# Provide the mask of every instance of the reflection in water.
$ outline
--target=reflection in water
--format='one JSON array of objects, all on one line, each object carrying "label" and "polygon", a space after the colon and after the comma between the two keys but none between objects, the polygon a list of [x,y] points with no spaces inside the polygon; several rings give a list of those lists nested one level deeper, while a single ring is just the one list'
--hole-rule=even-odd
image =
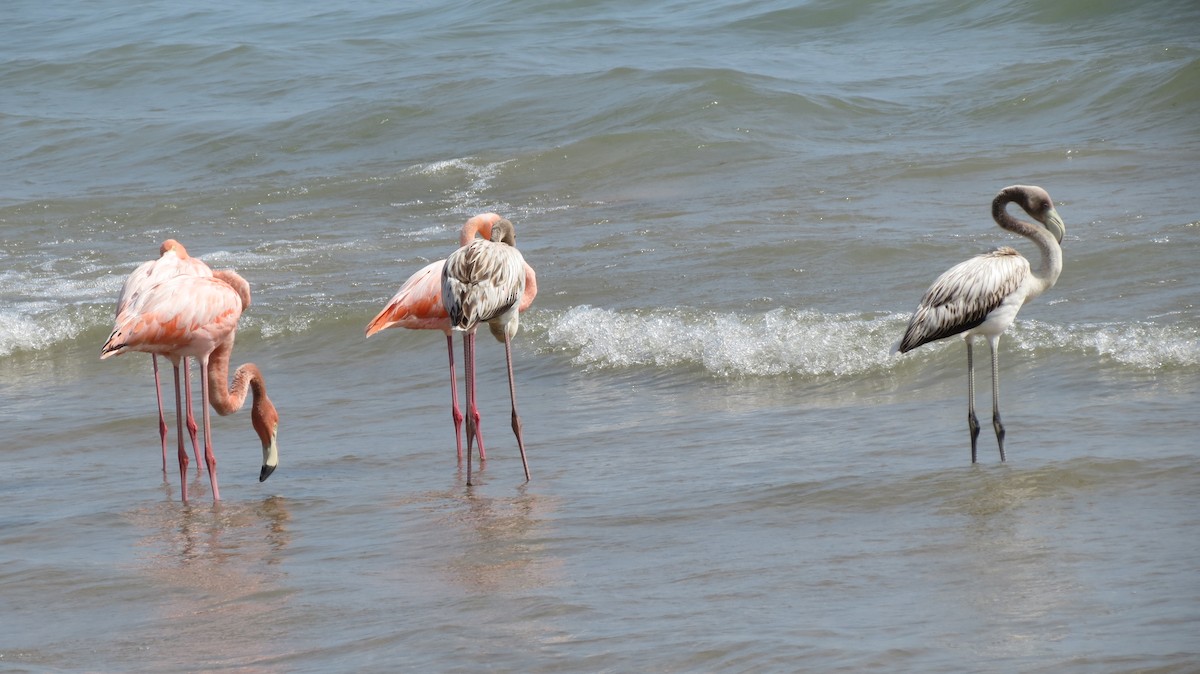
[{"label": "reflection in water", "polygon": [[[548,516],[554,509],[557,501],[529,491],[528,485],[522,485],[509,497],[484,496],[480,487],[469,487],[450,496],[446,517],[452,521],[449,528],[444,521],[435,523],[439,529],[451,529],[459,540],[441,570],[453,594],[465,593],[476,610],[487,605],[486,615],[481,615],[470,640],[474,649],[480,647],[476,637],[496,637],[497,643],[524,644],[524,648],[534,649],[564,638],[561,626],[547,610],[541,592],[560,583],[563,560],[548,551]],[[482,604],[472,600],[479,598],[487,599]]]},{"label": "reflection in water", "polygon": [[473,593],[491,593],[532,589],[549,585],[554,581],[555,573],[561,566],[561,559],[548,556],[541,540],[545,526],[544,518],[552,509],[552,501],[528,491],[528,485],[521,485],[515,496],[499,498],[480,495],[474,487],[455,497],[450,517],[455,521],[455,529],[463,531],[465,547],[460,558],[450,564],[447,570],[456,586],[469,588]]},{"label": "reflection in water", "polygon": [[528,492],[528,485],[521,485],[513,497],[484,497],[479,488],[467,487],[465,494],[459,491],[434,495],[426,510],[438,515],[430,524],[440,531],[451,530],[456,539],[455,549],[462,552],[442,568],[443,572],[449,572],[451,585],[483,594],[524,589],[540,588],[554,582],[554,572],[563,561],[547,555],[541,539],[547,513],[553,511],[553,500]]},{"label": "reflection in water", "polygon": [[[1009,657],[1026,657],[1048,652],[1051,644],[1069,636],[1070,621],[1066,617],[1078,614],[1079,607],[1070,605],[1077,600],[1078,583],[1070,573],[1070,566],[1056,557],[1057,546],[1043,535],[1027,533],[1053,531],[1056,523],[1044,521],[1060,516],[1052,500],[1063,492],[1060,482],[1043,471],[1025,472],[1007,468],[980,472],[952,508],[965,517],[958,545],[964,567],[959,572],[964,581],[952,585],[957,595],[951,600],[969,612],[980,631],[967,640],[978,654]],[[1064,616],[1064,620],[1053,620],[1055,613]]]},{"label": "reflection in water", "polygon": [[460,596],[465,592],[467,596],[495,595],[504,596],[549,587],[559,582],[563,560],[549,552],[549,515],[556,509],[557,499],[531,492],[528,484],[515,487],[515,494],[500,497],[484,495],[489,486],[464,487],[461,474],[452,489],[404,497],[396,505],[400,507],[413,505],[426,516],[408,520],[417,530],[407,532],[404,539],[431,541],[430,546],[422,550],[414,561],[421,562],[402,569],[398,578],[410,583],[419,568],[428,568],[433,575],[418,581],[424,597],[439,598]]},{"label": "reflection in water", "polygon": [[274,495],[259,502],[181,505],[173,500],[129,514],[135,525],[148,531],[136,544],[144,552],[138,557],[147,582],[155,587],[159,599],[153,607],[155,618],[141,635],[151,656],[160,658],[147,669],[189,668],[194,669],[229,666],[271,671],[270,659],[280,656],[285,643],[284,609],[292,593],[282,582],[287,578],[280,565],[292,538],[289,529],[290,516],[286,499]]}]

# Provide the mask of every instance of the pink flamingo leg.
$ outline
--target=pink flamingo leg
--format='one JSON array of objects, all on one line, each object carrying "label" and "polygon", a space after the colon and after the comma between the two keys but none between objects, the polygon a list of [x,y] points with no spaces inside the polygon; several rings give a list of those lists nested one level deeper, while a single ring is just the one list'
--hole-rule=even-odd
[{"label": "pink flamingo leg", "polygon": [[505,337],[505,348],[510,392],[510,396],[512,403],[512,427],[517,440],[526,479],[527,483],[530,479],[530,474],[523,442],[522,425],[517,409],[514,376],[512,364],[511,347],[511,341],[506,332]]},{"label": "pink flamingo leg", "polygon": [[198,427],[193,412],[193,408],[192,391],[190,381],[190,369],[187,358],[183,356],[182,360],[183,366],[185,397],[185,401],[187,409],[186,424],[191,440],[197,464],[198,473],[202,473],[203,469],[203,463],[197,437]]},{"label": "pink flamingo leg", "polygon": [[471,370],[472,374],[471,395],[472,404],[471,405],[476,422],[475,429],[475,436],[479,451],[479,460],[481,469],[485,464],[487,459],[482,435],[480,421],[481,416],[477,406],[476,384],[477,380],[475,362],[476,364],[476,346],[475,333],[471,331]]},{"label": "pink flamingo leg", "polygon": [[475,398],[475,355],[476,349],[475,332],[464,333],[464,359],[466,359],[466,348],[470,350],[470,383],[467,394],[470,400],[468,414],[473,409],[474,427],[474,433],[468,431],[468,455],[472,438],[478,445],[480,466],[486,461],[486,453],[480,427],[481,416],[474,402]]},{"label": "pink flamingo leg", "polygon": [[450,374],[450,383],[452,398],[452,417],[455,430],[458,465],[461,467],[463,458],[462,443],[462,431],[463,415],[458,403],[455,367],[454,362],[452,333],[446,333],[448,351]]},{"label": "pink flamingo leg", "polygon": [[477,432],[476,427],[478,420],[471,413],[472,402],[471,393],[473,389],[473,370],[470,358],[471,353],[469,339],[469,333],[464,333],[463,338],[464,362],[467,414],[466,419],[467,447],[467,474],[466,483],[469,487],[472,483],[471,477],[472,465],[472,444]]},{"label": "pink flamingo leg", "polygon": [[201,374],[203,417],[205,445],[205,460],[207,464],[214,501],[220,500],[216,468],[216,461],[211,441],[209,380],[206,374],[208,370],[208,355],[201,357]]},{"label": "pink flamingo leg", "polygon": [[467,426],[467,486],[472,485],[471,476],[472,465],[471,458],[471,446],[472,438],[476,439],[480,445],[481,455],[480,462],[482,467],[484,459],[483,454],[483,442],[479,426],[481,417],[477,407],[475,380],[475,331],[464,332],[464,352],[465,382],[467,402],[466,418]]},{"label": "pink flamingo leg", "polygon": [[159,416],[159,428],[162,451],[162,468],[165,479],[167,452],[167,443],[168,427],[165,421],[162,399],[159,369],[157,361],[157,354],[152,354],[152,360],[156,394]]},{"label": "pink flamingo leg", "polygon": [[183,419],[179,364],[174,362],[174,375],[175,387],[178,448],[178,457],[181,479],[181,500],[186,503],[188,499],[187,489],[188,469],[189,458],[185,448],[183,437]]}]

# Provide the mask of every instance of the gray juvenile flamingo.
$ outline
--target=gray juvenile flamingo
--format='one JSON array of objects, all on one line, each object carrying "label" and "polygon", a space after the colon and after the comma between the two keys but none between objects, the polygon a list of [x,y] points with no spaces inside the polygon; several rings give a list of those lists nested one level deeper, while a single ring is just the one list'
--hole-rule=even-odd
[{"label": "gray juvenile flamingo", "polygon": [[[997,349],[999,337],[1013,322],[1022,305],[1053,287],[1062,269],[1061,241],[1065,233],[1065,226],[1046,190],[1035,186],[1014,185],[1002,189],[992,202],[992,215],[998,226],[1032,240],[1042,253],[1038,270],[1032,270],[1029,261],[1012,248],[1005,246],[973,257],[951,268],[938,277],[923,296],[894,352],[904,353],[932,341],[961,334],[966,343],[968,372],[968,419],[971,438],[972,464],[977,460],[976,446],[980,429],[975,411],[972,345],[976,336],[987,337],[991,353],[993,396],[993,424],[999,447],[1001,461],[1005,461],[1004,444],[1005,430],[1000,418]],[[1040,225],[1018,220],[1007,212],[1008,203],[1016,203]]]},{"label": "gray juvenile flamingo", "polygon": [[528,284],[525,261],[515,246],[515,229],[510,221],[501,218],[493,224],[491,239],[476,239],[456,251],[447,258],[442,275],[442,302],[450,318],[451,330],[463,333],[465,381],[467,404],[467,484],[471,485],[471,444],[473,436],[479,439],[479,414],[476,402],[475,379],[475,333],[480,323],[487,323],[494,337],[504,342],[512,410],[512,427],[517,440],[527,482],[530,477],[523,441],[521,421],[517,411],[510,341],[519,329],[519,306],[532,302],[536,294],[536,282]]}]

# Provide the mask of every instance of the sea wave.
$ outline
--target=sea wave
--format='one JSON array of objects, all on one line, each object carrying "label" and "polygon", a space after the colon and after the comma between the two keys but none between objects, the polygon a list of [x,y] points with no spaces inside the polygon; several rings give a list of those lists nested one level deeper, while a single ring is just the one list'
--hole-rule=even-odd
[{"label": "sea wave", "polygon": [[1012,340],[1018,348],[1029,350],[1057,348],[1100,357],[1101,359],[1147,370],[1158,370],[1200,366],[1200,329],[1195,327],[1159,324],[1142,321],[1123,323],[1087,323],[1064,325],[1055,325],[1037,321],[1025,321],[1014,327]]},{"label": "sea wave", "polygon": [[111,309],[85,305],[63,307],[55,303],[41,302],[27,302],[17,306],[0,306],[0,356],[6,357],[20,351],[29,352],[41,352],[55,348],[63,343],[77,338],[86,331],[99,325],[105,320],[111,321]]},{"label": "sea wave", "polygon": [[[716,377],[806,376],[836,378],[890,370],[910,360],[935,357],[939,347],[921,349],[900,360],[890,352],[909,315],[896,312],[830,312],[780,308],[759,313],[729,312],[683,307],[668,309],[613,309],[584,304],[561,310],[536,310],[523,317],[522,326],[535,348],[566,355],[575,365],[594,370],[644,367],[699,370]],[[18,295],[0,302],[0,356],[53,349],[91,332],[110,329],[113,304],[122,274],[60,279],[7,272],[0,277]],[[1021,319],[1004,334],[1004,348],[1028,352],[1058,352],[1149,372],[1200,368],[1200,329],[1188,324],[1148,321],[1058,323]],[[364,321],[379,302],[366,290],[338,298],[306,282],[291,287],[272,281],[243,321],[242,334],[265,340],[289,339],[347,321]],[[261,253],[217,251],[206,257],[215,266],[280,263],[260,260]],[[939,348],[949,348],[957,340],[945,340]]]},{"label": "sea wave", "polygon": [[903,319],[897,315],[826,314],[817,311],[778,309],[757,315],[725,314],[702,310],[678,309],[659,311],[617,311],[589,306],[579,306],[537,320],[544,324],[545,338],[553,349],[569,352],[577,365],[598,369],[644,366],[667,367],[698,367],[719,377],[797,374],[845,376],[859,374],[880,366],[887,360],[891,342]]},{"label": "sea wave", "polygon": [[[645,366],[663,368],[698,368],[716,377],[764,377],[785,375],[827,377],[853,376],[895,368],[903,361],[890,353],[908,318],[905,314],[826,313],[810,310],[777,309],[760,314],[721,313],[685,308],[654,311],[621,311],[581,305],[563,312],[544,312],[525,321],[552,350],[567,353],[574,364],[596,370]],[[1035,321],[1021,321],[1006,333],[1006,340],[1019,350],[1057,350],[1151,371],[1200,367],[1200,332],[1194,328],[1141,322],[1127,323],[1058,325]],[[930,358],[937,350],[927,348],[914,356]]]}]

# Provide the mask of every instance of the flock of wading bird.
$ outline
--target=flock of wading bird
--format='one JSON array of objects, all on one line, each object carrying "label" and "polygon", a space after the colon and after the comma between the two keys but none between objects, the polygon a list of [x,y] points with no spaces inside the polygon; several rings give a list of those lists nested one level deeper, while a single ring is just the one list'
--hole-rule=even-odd
[{"label": "flock of wading bird", "polygon": [[[265,380],[257,365],[247,363],[237,368],[230,383],[228,371],[238,320],[251,301],[249,284],[233,270],[212,270],[173,239],[162,243],[159,258],[141,264],[124,282],[118,301],[114,330],[101,350],[101,359],[133,350],[152,354],[164,474],[166,470],[168,429],[163,412],[157,356],[168,357],[174,368],[178,449],[182,497],[187,502],[187,471],[189,460],[184,441],[184,397],[186,401],[186,424],[199,468],[206,465],[215,501],[220,499],[210,430],[209,405],[223,416],[237,412],[252,393],[251,422],[262,443],[263,463],[258,480],[266,480],[278,466],[278,412],[267,396]],[[478,444],[481,465],[486,460],[475,393],[475,332],[483,322],[505,346],[513,426],[527,482],[530,477],[516,401],[510,342],[519,329],[519,314],[531,305],[537,293],[536,275],[516,248],[513,223],[492,212],[471,217],[461,229],[459,247],[446,259],[433,262],[411,276],[366,327],[366,336],[391,327],[437,330],[445,333],[449,358],[453,418],[460,466],[462,461],[462,426],[466,422],[467,485],[471,485],[472,441]],[[992,202],[992,217],[1000,227],[1032,240],[1042,253],[1037,270],[1013,248],[1004,246],[966,260],[940,275],[925,293],[893,352],[904,353],[929,342],[961,334],[966,343],[968,372],[968,416],[973,464],[980,427],[975,413],[972,345],[976,336],[986,337],[991,351],[993,422],[1002,462],[1005,431],[999,413],[997,345],[1000,335],[1012,324],[1022,304],[1054,286],[1063,266],[1060,244],[1066,229],[1047,192],[1040,187],[1016,185],[1002,189]],[[205,452],[201,458],[192,406],[187,357],[200,362]],[[466,415],[459,408],[454,362],[453,333],[462,333],[465,367]],[[1038,223],[1021,221],[1006,210],[1013,202]]]}]

